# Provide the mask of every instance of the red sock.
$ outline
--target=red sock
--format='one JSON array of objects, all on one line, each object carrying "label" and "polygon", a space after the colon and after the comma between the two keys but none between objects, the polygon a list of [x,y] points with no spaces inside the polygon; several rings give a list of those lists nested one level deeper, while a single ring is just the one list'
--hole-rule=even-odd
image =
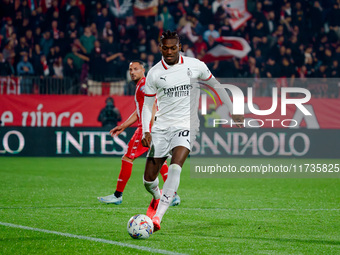
[{"label": "red sock", "polygon": [[128,181],[130,177],[131,176],[133,163],[125,160],[122,160],[122,163],[120,172],[117,183],[116,191],[121,192],[123,192]]},{"label": "red sock", "polygon": [[162,167],[160,171],[160,173],[162,176],[164,183],[167,179],[168,175],[168,167],[166,163],[167,162],[165,162]]}]

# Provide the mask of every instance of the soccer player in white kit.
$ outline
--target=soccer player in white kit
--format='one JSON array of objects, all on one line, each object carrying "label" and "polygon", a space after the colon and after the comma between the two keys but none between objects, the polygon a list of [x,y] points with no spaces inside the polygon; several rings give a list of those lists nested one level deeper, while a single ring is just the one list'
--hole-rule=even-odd
[{"label": "soccer player in white kit", "polygon": [[[154,224],[154,231],[159,230],[162,218],[169,206],[179,185],[181,169],[191,149],[190,143],[196,138],[194,133],[196,129],[190,121],[192,115],[190,114],[193,109],[198,113],[198,105],[193,107],[192,103],[193,97],[199,99],[199,91],[192,82],[193,79],[198,79],[211,86],[219,85],[205,64],[199,60],[194,58],[185,57],[180,54],[181,46],[180,39],[176,32],[167,31],[162,34],[159,47],[162,54],[162,60],[149,70],[146,80],[145,91],[145,96],[142,114],[143,145],[150,148],[147,158],[144,175],[144,185],[147,191],[154,195],[146,214],[151,218]],[[168,177],[163,186],[162,195],[158,186],[158,173],[160,168],[169,155],[172,155],[171,162],[168,171]],[[225,89],[221,88],[215,88],[219,95],[223,103],[225,103],[232,113],[232,103]],[[150,133],[150,123],[152,116],[152,107],[156,97],[158,110]],[[235,123],[243,123],[243,115],[231,115]],[[242,124],[237,124],[238,127],[242,127]]]}]

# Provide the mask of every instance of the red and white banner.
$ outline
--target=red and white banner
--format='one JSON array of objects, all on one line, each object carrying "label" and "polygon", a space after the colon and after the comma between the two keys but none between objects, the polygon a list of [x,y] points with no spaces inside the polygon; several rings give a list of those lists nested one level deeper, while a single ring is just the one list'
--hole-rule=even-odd
[{"label": "red and white banner", "polygon": [[218,60],[225,60],[229,59],[233,57],[242,58],[246,56],[251,50],[251,48],[248,43],[244,38],[238,37],[221,37],[217,39],[216,38],[216,42],[220,43],[208,51],[205,55],[201,60],[206,63],[212,62]]},{"label": "red and white banner", "polygon": [[141,0],[136,0],[133,7],[134,15],[135,16],[156,16],[158,12],[158,0],[147,0],[149,1]]},{"label": "red and white banner", "polygon": [[[101,123],[97,121],[100,110],[105,106],[105,102],[106,96],[38,95],[0,95],[0,114],[1,126],[42,127],[100,127]],[[313,116],[306,116],[292,104],[287,104],[287,113],[283,116],[281,113],[281,100],[279,99],[275,112],[267,116],[260,116],[247,112],[247,103],[245,103],[245,118],[249,120],[254,119],[249,123],[253,126],[261,125],[264,128],[280,128],[291,125],[293,118],[294,124],[298,123],[295,128],[322,129],[340,129],[340,99],[318,99],[312,98],[308,103],[303,104]],[[123,122],[129,117],[135,109],[134,96],[112,96],[116,106],[121,113]],[[261,110],[266,110],[271,108],[272,104],[272,98],[262,97],[253,99],[254,106]],[[228,109],[222,108],[226,106],[220,106],[216,108],[216,113],[220,115],[220,118],[228,118]],[[208,105],[214,103],[212,99],[208,97]]]},{"label": "red and white banner", "polygon": [[224,8],[226,11],[230,16],[231,17],[229,21],[231,26],[234,30],[236,30],[246,23],[252,16],[251,13],[248,12],[247,7],[247,0],[241,1],[243,0],[224,0],[223,4]]},{"label": "red and white banner", "polygon": [[[18,96],[12,95],[0,95],[0,114],[1,126],[48,127],[71,127],[75,126],[80,127],[100,127],[101,123],[97,121],[98,116],[102,108],[105,107],[105,101],[108,96],[95,96],[53,95],[22,95]],[[122,116],[123,122],[132,114],[135,109],[134,96],[111,96],[114,100],[115,105],[119,110]]]},{"label": "red and white banner", "polygon": [[12,77],[8,76],[6,77],[2,76],[1,78],[0,76],[0,93],[1,95],[5,94],[9,95],[10,94],[15,94],[19,95],[20,93],[20,84],[21,78],[19,77]]}]

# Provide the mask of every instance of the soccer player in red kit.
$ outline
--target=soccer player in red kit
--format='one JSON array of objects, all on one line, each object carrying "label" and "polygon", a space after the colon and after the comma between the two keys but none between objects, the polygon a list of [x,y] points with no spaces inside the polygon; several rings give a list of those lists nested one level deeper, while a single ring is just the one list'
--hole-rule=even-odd
[{"label": "soccer player in red kit", "polygon": [[[103,197],[98,197],[98,200],[103,203],[110,204],[114,204],[118,205],[122,203],[122,198],[123,192],[128,181],[132,173],[133,161],[144,153],[148,151],[148,148],[143,146],[141,142],[143,134],[142,129],[141,114],[144,102],[144,98],[145,76],[145,72],[144,63],[137,60],[135,60],[130,63],[129,68],[130,75],[132,80],[136,83],[136,87],[135,98],[136,109],[131,115],[124,123],[119,126],[117,126],[110,131],[111,136],[116,136],[120,134],[128,127],[137,122],[138,126],[135,132],[128,145],[127,151],[122,158],[122,163],[121,168],[118,179],[116,189],[114,194]],[[168,167],[166,161],[162,166],[160,170],[164,183],[167,179]],[[171,205],[180,205],[180,197],[176,194],[173,200]],[[154,104],[153,115],[154,115],[156,111],[156,107]]]}]

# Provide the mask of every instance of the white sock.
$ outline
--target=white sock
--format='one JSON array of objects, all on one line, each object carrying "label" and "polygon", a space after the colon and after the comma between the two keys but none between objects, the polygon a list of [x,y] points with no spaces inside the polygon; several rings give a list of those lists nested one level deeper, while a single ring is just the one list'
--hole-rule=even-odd
[{"label": "white sock", "polygon": [[163,186],[162,195],[155,216],[159,217],[160,221],[161,221],[173,198],[175,193],[177,191],[180,181],[180,176],[181,170],[182,168],[177,164],[172,164],[169,166],[168,173],[168,177],[166,181]]},{"label": "white sock", "polygon": [[159,199],[160,197],[160,191],[158,186],[159,182],[158,176],[154,181],[148,182],[150,181],[146,181],[143,177],[143,182],[146,189],[149,193],[151,193],[154,198],[155,199]]}]

